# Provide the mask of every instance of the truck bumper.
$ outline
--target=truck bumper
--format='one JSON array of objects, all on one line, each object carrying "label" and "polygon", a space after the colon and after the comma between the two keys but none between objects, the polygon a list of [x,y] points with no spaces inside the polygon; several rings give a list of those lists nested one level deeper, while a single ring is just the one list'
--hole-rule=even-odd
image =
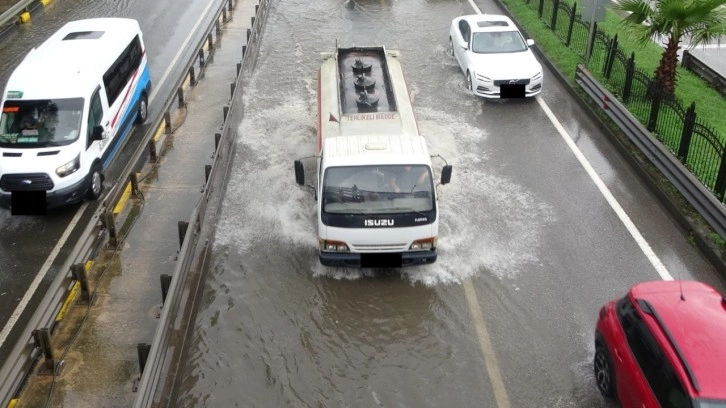
[{"label": "truck bumper", "polygon": [[435,249],[430,251],[421,251],[397,253],[355,253],[319,252],[319,258],[322,265],[337,267],[374,268],[393,268],[435,263],[437,257],[437,253]]}]

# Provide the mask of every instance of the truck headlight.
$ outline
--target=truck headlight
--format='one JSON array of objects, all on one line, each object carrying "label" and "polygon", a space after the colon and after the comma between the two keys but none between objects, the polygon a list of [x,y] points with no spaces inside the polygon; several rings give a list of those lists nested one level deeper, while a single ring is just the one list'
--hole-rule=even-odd
[{"label": "truck headlight", "polygon": [[350,252],[349,248],[345,243],[340,241],[326,240],[321,239],[319,242],[319,248],[321,251],[332,252]]},{"label": "truck headlight", "polygon": [[80,153],[72,160],[56,169],[56,174],[60,177],[65,177],[77,171],[80,167]]},{"label": "truck headlight", "polygon": [[431,250],[436,247],[437,239],[436,237],[433,237],[414,241],[410,246],[409,250],[414,251],[426,251]]}]

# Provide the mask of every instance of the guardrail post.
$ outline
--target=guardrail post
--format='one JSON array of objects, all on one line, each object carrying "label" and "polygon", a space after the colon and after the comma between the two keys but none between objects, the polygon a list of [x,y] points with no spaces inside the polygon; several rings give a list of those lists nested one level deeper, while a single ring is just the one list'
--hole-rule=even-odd
[{"label": "guardrail post", "polygon": [[148,143],[149,153],[149,157],[151,162],[155,162],[158,158],[157,153],[155,141],[151,138]]},{"label": "guardrail post", "polygon": [[228,105],[224,105],[223,108],[223,122],[226,122],[229,110],[230,109]]},{"label": "guardrail post", "polygon": [[182,87],[180,87],[177,89],[177,93],[178,107],[181,108],[185,106],[184,92]]},{"label": "guardrail post", "polygon": [[90,303],[90,291],[89,284],[86,271],[83,264],[79,263],[71,265],[71,269],[72,277],[79,282],[81,291],[81,299],[82,301]]},{"label": "guardrail post", "polygon": [[556,30],[557,18],[558,11],[560,0],[554,0],[553,5],[553,10],[551,18],[551,30],[554,32]]},{"label": "guardrail post", "polygon": [[211,56],[211,53],[214,48],[213,36],[210,32],[207,36],[207,37],[208,46],[209,50]]},{"label": "guardrail post", "polygon": [[171,282],[172,278],[170,275],[166,274],[162,274],[161,276],[160,274],[160,279],[162,295],[162,303],[165,304],[165,301],[167,297]]},{"label": "guardrail post", "polygon": [[212,166],[208,164],[204,166],[205,178],[205,184],[207,184],[208,183],[212,168]]},{"label": "guardrail post", "polygon": [[215,152],[218,150],[220,141],[221,141],[221,133],[216,133],[214,134],[215,146]]},{"label": "guardrail post", "polygon": [[108,245],[114,249],[118,244],[117,239],[117,228],[116,228],[114,215],[112,211],[105,211],[104,219],[105,223],[105,227],[108,231],[109,237]]},{"label": "guardrail post", "polygon": [[[219,22],[219,20],[215,21],[215,32],[218,37],[221,35],[221,26]],[[223,20],[221,21],[226,21],[226,11],[227,10],[223,9]]]},{"label": "guardrail post", "polygon": [[180,248],[183,244],[185,236],[189,225],[188,221],[178,221],[178,226],[179,242]]},{"label": "guardrail post", "polygon": [[249,40],[251,36],[251,29],[249,28],[248,27],[246,33],[247,43],[249,43]]},{"label": "guardrail post", "polygon": [[170,112],[166,111],[163,116],[164,122],[164,133],[168,135],[172,133],[172,129],[171,116]]},{"label": "guardrail post", "polygon": [[228,1],[228,10],[231,12],[233,10],[234,6],[233,0],[229,0],[231,1]]},{"label": "guardrail post", "polygon": [[245,45],[243,45],[242,48],[242,58],[243,60],[246,52],[246,50],[247,46]]},{"label": "guardrail post", "polygon": [[575,2],[572,7],[571,10],[567,34],[565,43],[566,47],[570,48],[572,34],[574,26],[574,23],[576,14],[577,2]]},{"label": "guardrail post", "polygon": [[134,197],[138,197],[139,193],[139,187],[138,174],[135,172],[131,172],[129,176],[129,178],[131,185],[132,196]]},{"label": "guardrail post", "polygon": [[196,84],[196,80],[194,66],[191,66],[189,69],[190,83],[191,86],[195,86]]},{"label": "guardrail post", "polygon": [[230,82],[230,89],[231,95],[230,93],[230,98],[232,98],[234,97],[235,87],[236,89],[236,85],[233,81],[231,84]]},{"label": "guardrail post", "polygon": [[137,351],[139,360],[140,376],[143,374],[148,357],[150,353],[151,345],[146,343],[137,343]]},{"label": "guardrail post", "polygon": [[47,328],[43,328],[32,331],[32,335],[36,344],[41,350],[44,356],[45,360],[45,368],[52,373],[56,373],[56,368],[58,368],[58,362],[55,360],[53,348],[51,342],[50,330]]},{"label": "guardrail post", "polygon": [[242,65],[241,63],[237,63],[236,66],[236,75],[238,78],[241,70]]},{"label": "guardrail post", "polygon": [[635,70],[635,60],[634,62],[635,57],[634,52],[631,52],[631,56],[628,61],[626,67],[625,78],[623,92],[623,102],[627,103],[630,97]]},{"label": "guardrail post", "polygon": [[204,67],[205,65],[205,59],[204,50],[202,49],[201,48],[198,52],[199,65],[200,69]]},{"label": "guardrail post", "polygon": [[[222,18],[225,23],[227,20],[227,10],[228,9],[224,8],[222,10]],[[216,32],[219,32],[219,27],[218,25],[218,31]]]}]

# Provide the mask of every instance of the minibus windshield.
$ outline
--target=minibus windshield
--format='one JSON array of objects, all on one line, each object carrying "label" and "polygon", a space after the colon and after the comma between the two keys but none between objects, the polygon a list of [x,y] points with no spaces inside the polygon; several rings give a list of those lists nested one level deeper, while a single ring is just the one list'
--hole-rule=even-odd
[{"label": "minibus windshield", "polygon": [[0,118],[0,147],[31,148],[68,145],[78,139],[80,132],[84,98],[69,98],[67,99],[32,100],[6,100],[2,107],[2,114]]}]

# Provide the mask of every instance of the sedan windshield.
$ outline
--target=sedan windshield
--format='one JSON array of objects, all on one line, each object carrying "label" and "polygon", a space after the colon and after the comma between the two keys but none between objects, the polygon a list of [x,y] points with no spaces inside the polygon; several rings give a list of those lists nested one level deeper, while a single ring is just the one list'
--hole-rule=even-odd
[{"label": "sedan windshield", "polygon": [[527,50],[527,46],[522,37],[518,31],[506,31],[502,32],[479,32],[473,34],[472,43],[472,51],[475,53],[504,53],[521,52]]},{"label": "sedan windshield", "polygon": [[83,98],[70,98],[68,99],[38,100],[7,100],[2,107],[2,114],[0,118],[0,147],[31,148],[66,145],[71,143],[77,139],[80,133],[83,104]]},{"label": "sedan windshield", "polygon": [[384,166],[365,166],[333,167],[326,170],[323,183],[323,211],[327,213],[340,214],[381,214],[404,213],[417,213],[434,210],[434,201],[433,186],[430,168],[424,165],[388,165]]}]

